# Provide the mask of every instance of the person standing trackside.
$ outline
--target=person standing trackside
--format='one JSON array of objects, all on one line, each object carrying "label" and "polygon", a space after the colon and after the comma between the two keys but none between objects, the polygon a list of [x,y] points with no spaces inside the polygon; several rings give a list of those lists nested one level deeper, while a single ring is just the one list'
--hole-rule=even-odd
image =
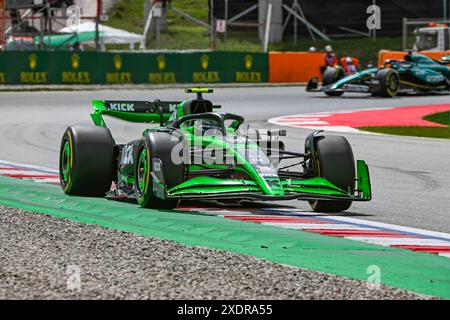
[{"label": "person standing trackside", "polygon": [[346,74],[350,75],[356,73],[357,71],[357,67],[354,61],[351,57],[346,57],[345,62],[344,70]]},{"label": "person standing trackside", "polygon": [[335,54],[334,53],[333,49],[330,44],[325,47],[326,56],[325,54],[325,67],[334,67],[338,62],[338,60]]}]

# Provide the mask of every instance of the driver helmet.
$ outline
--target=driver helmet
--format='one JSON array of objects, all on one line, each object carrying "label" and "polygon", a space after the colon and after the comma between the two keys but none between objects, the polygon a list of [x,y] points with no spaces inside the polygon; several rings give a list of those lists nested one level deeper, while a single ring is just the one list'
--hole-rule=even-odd
[{"label": "driver helmet", "polygon": [[327,45],[325,46],[325,50],[328,54],[329,53],[333,52],[333,49],[331,45]]},{"label": "driver helmet", "polygon": [[406,56],[405,54],[405,60],[408,61],[412,61],[412,54],[413,54],[411,50],[409,51],[408,52]]},{"label": "driver helmet", "polygon": [[347,64],[353,64],[353,59],[350,57],[346,57],[346,61],[345,59],[346,63]]},{"label": "driver helmet", "polygon": [[316,47],[312,46],[311,46],[308,51],[311,52],[316,52],[317,51]]}]

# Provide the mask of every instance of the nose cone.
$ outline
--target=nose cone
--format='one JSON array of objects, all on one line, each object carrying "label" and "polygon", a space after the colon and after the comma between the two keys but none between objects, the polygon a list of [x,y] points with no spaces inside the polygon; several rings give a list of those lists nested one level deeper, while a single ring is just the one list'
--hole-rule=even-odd
[{"label": "nose cone", "polygon": [[267,186],[267,190],[264,190],[266,194],[271,195],[281,196],[284,195],[284,190],[282,186],[281,185],[280,179],[277,177],[269,177],[271,178],[266,178],[264,179]]}]

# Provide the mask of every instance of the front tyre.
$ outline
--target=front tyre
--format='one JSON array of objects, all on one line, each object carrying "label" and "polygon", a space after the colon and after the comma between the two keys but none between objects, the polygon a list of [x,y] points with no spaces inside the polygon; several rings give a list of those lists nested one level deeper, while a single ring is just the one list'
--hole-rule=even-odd
[{"label": "front tyre", "polygon": [[60,151],[59,168],[60,183],[62,188],[65,193],[70,195],[91,196],[104,196],[106,192],[110,189],[114,174],[114,141],[109,129],[101,127],[77,127],[68,127],[62,138]]},{"label": "front tyre", "polygon": [[[346,138],[342,136],[331,136],[326,135],[322,136],[318,136],[315,141],[316,165],[315,163],[316,170],[315,174],[328,180],[336,186],[346,191],[353,193],[355,186],[355,165],[353,153],[350,145]],[[317,212],[340,212],[349,209],[351,205],[351,201],[320,200],[310,201],[311,208]]]},{"label": "front tyre", "polygon": [[392,97],[396,96],[400,87],[400,77],[397,71],[393,69],[389,68],[384,68],[377,71],[376,78],[379,82],[379,90],[376,94],[382,97]]},{"label": "front tyre", "polygon": [[139,146],[135,161],[135,186],[136,198],[140,206],[147,208],[162,209],[174,209],[178,203],[178,200],[170,199],[162,199],[156,196],[154,189],[154,181],[151,173],[155,170],[154,166],[153,159],[157,158],[161,160],[165,186],[167,190],[183,182],[185,174],[183,163],[177,164],[171,159],[172,151],[176,144],[180,142],[172,138],[172,134],[165,132],[154,132],[148,134],[141,142]]}]

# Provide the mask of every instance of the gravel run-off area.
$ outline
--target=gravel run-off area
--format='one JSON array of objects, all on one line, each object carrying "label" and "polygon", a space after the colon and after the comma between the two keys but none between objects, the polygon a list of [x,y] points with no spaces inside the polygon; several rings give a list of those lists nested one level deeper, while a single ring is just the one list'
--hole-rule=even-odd
[{"label": "gravel run-off area", "polygon": [[269,262],[244,255],[198,247],[190,247],[177,243],[74,222],[0,205],[0,299],[427,299],[428,297],[389,287],[370,288],[366,282]]}]

